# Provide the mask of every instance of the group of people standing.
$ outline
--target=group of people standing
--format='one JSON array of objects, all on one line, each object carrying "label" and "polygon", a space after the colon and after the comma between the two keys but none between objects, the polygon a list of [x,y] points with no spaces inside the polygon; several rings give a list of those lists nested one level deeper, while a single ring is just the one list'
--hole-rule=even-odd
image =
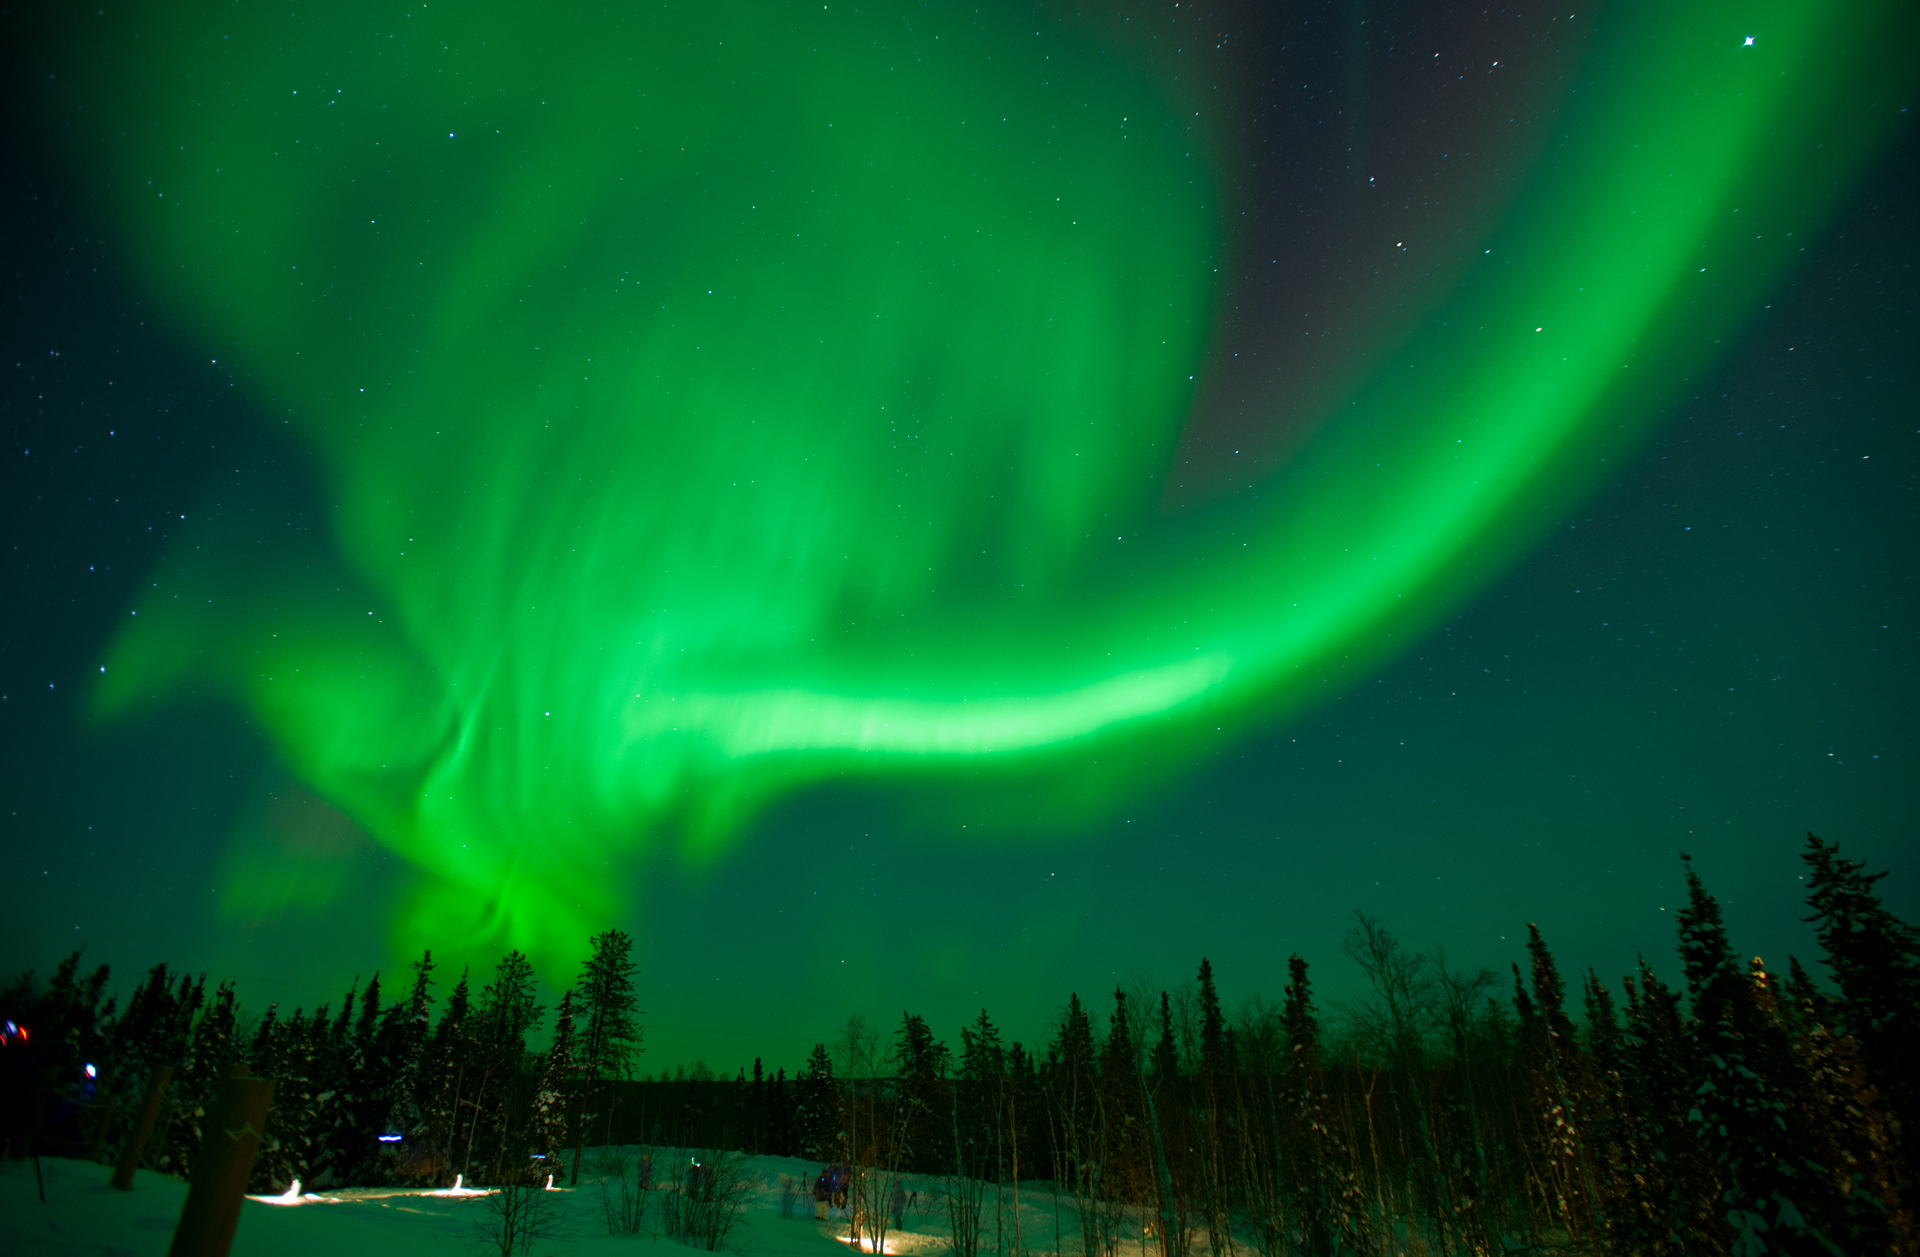
[{"label": "group of people standing", "polygon": [[845,1217],[847,1208],[850,1173],[846,1166],[836,1162],[824,1168],[814,1182],[815,1217],[823,1220],[833,1217]]},{"label": "group of people standing", "polygon": [[[816,1219],[846,1218],[848,1214],[851,1173],[847,1166],[836,1162],[823,1168],[813,1184]],[[918,1192],[909,1193],[903,1183],[896,1179],[888,1203],[894,1229],[904,1229],[907,1209],[917,1198]]]}]

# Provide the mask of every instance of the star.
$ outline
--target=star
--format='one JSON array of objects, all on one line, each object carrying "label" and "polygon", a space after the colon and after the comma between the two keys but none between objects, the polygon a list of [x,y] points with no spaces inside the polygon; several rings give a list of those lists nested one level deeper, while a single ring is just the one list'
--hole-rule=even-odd
[{"label": "star", "polygon": [[1755,37],[1746,35],[1743,46],[1753,46],[1755,42]]}]

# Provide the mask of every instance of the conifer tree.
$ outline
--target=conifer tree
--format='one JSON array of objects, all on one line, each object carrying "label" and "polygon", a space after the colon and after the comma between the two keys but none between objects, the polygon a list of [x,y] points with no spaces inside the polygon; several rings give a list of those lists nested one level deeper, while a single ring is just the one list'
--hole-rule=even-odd
[{"label": "conifer tree", "polygon": [[1913,1219],[1900,1202],[1900,1172],[1889,1121],[1879,1106],[1852,1036],[1836,1032],[1838,1007],[1819,991],[1797,958],[1790,957],[1790,974],[1785,995],[1794,1010],[1794,1048],[1802,1080],[1797,1102],[1805,1110],[1803,1150],[1811,1161],[1828,1169],[1840,1217],[1831,1221],[1830,1230],[1849,1254],[1893,1253],[1899,1250],[1898,1235],[1913,1230]]},{"label": "conifer tree", "polygon": [[1828,844],[1809,832],[1803,859],[1809,867],[1808,901],[1826,962],[1843,1001],[1838,1011],[1844,1030],[1858,1041],[1863,1065],[1886,1110],[1897,1119],[1911,1142],[1920,1125],[1920,1011],[1920,931],[1886,910],[1876,886],[1889,872],[1867,873],[1863,863],[1839,856],[1839,843]]},{"label": "conifer tree", "polygon": [[578,1052],[579,1087],[574,1116],[575,1148],[570,1182],[576,1184],[590,1115],[589,1107],[597,1081],[607,1077],[622,1078],[628,1076],[632,1057],[641,1050],[641,1031],[634,977],[639,967],[631,961],[632,939],[619,930],[608,930],[591,939],[592,950],[580,973],[576,1014],[582,1022]]},{"label": "conifer tree", "polygon": [[1648,1154],[1639,1140],[1639,1125],[1627,1088],[1627,1064],[1622,1035],[1611,993],[1590,968],[1586,976],[1583,991],[1587,1030],[1587,1046],[1594,1081],[1593,1112],[1588,1120],[1594,1133],[1595,1167],[1603,1197],[1617,1204],[1608,1217],[1608,1233],[1617,1240],[1628,1239],[1634,1247],[1646,1249],[1649,1225],[1658,1213],[1636,1170]]},{"label": "conifer tree", "polygon": [[[1117,1165],[1110,1177],[1116,1188],[1134,1198],[1143,1198],[1147,1189],[1146,1152],[1141,1124],[1139,1099],[1141,1072],[1140,1054],[1126,992],[1116,985],[1108,1033],[1100,1048],[1099,1081],[1101,1102],[1108,1133],[1108,1158]],[[1123,1171],[1129,1181],[1120,1183]]]},{"label": "conifer tree", "polygon": [[271,1006],[251,1051],[254,1075],[275,1078],[274,1093],[249,1190],[256,1194],[279,1194],[297,1180],[311,1186],[311,1175],[308,1166],[312,1136],[311,1051],[309,1028],[304,1010],[298,1009],[285,1022],[277,1021]]},{"label": "conifer tree", "polygon": [[261,1067],[253,1071],[260,1076],[270,1076],[270,1051],[277,1022],[277,1002],[272,1002],[258,1024],[246,1058],[250,1063]]},{"label": "conifer tree", "polygon": [[[385,1146],[378,1137],[385,1132],[388,1114],[384,1062],[381,1057],[380,1016],[380,982],[377,970],[359,994],[359,1011],[345,1042],[340,1064],[339,1124],[334,1131],[337,1173],[342,1183],[369,1184],[381,1181],[380,1164]],[[343,1008],[343,1020],[349,1010]]]},{"label": "conifer tree", "polygon": [[1488,1067],[1499,1053],[1492,1048],[1490,1028],[1480,1014],[1481,1004],[1492,1005],[1488,993],[1498,982],[1494,973],[1485,968],[1470,972],[1450,969],[1438,948],[1434,954],[1435,986],[1439,1017],[1452,1050],[1452,1068],[1459,1078],[1457,1109],[1465,1119],[1465,1130],[1453,1132],[1456,1139],[1464,1138],[1471,1146],[1471,1156],[1455,1153],[1456,1172],[1468,1180],[1457,1195],[1457,1227],[1470,1246],[1480,1246],[1494,1251],[1504,1247],[1500,1230],[1500,1202],[1493,1196],[1493,1176],[1489,1164],[1490,1124],[1482,1111]]},{"label": "conifer tree", "polygon": [[1684,853],[1689,905],[1678,914],[1681,953],[1693,1014],[1690,1027],[1697,1045],[1696,1107],[1690,1114],[1720,1175],[1720,1211],[1736,1254],[1778,1251],[1816,1253],[1833,1248],[1833,1237],[1824,1235],[1811,1217],[1820,1174],[1793,1146],[1781,1070],[1783,1058],[1750,982],[1735,963],[1717,901],[1706,891]]},{"label": "conifer tree", "polygon": [[1050,1177],[1039,1163],[1042,1142],[1033,1137],[1033,1106],[1028,1103],[1037,1093],[1035,1070],[1032,1058],[1016,1040],[1007,1049],[1004,1095],[1008,1158],[1007,1163],[1012,1185],[1013,1249],[1019,1253],[1024,1247],[1019,1198],[1021,1180]]},{"label": "conifer tree", "polygon": [[1334,1250],[1337,1213],[1333,1178],[1341,1161],[1329,1119],[1321,1074],[1320,1028],[1313,1001],[1308,963],[1295,953],[1288,960],[1289,981],[1285,987],[1282,1020],[1286,1043],[1287,1061],[1283,1085],[1290,1119],[1286,1145],[1291,1152],[1288,1180],[1293,1185],[1292,1231],[1294,1245],[1309,1257],[1323,1257]]},{"label": "conifer tree", "polygon": [[1693,1079],[1696,1073],[1694,1042],[1687,1032],[1679,994],[1664,984],[1642,958],[1637,979],[1627,979],[1625,1023],[1622,1040],[1630,1108],[1636,1124],[1637,1138],[1649,1152],[1635,1172],[1643,1180],[1648,1209],[1622,1236],[1623,1241],[1638,1237],[1635,1247],[1656,1257],[1706,1250],[1720,1236],[1717,1176],[1700,1143],[1698,1125],[1691,1121]]},{"label": "conifer tree", "polygon": [[764,1154],[767,1142],[767,1125],[768,1089],[761,1057],[755,1056],[753,1064],[753,1069],[747,1098],[746,1149],[756,1155]]},{"label": "conifer tree", "polygon": [[578,1071],[576,1059],[576,1018],[573,991],[564,993],[557,1009],[553,1041],[548,1051],[539,1089],[534,1100],[530,1140],[534,1154],[545,1159],[550,1166],[557,1164],[558,1156],[568,1141],[567,1099]]},{"label": "conifer tree", "polygon": [[[270,1004],[258,1023],[244,1058],[253,1076],[280,1077],[283,1066],[283,1026],[279,1023],[276,1002]],[[250,1190],[266,1190],[276,1179],[284,1183],[287,1179],[282,1143],[283,1122],[271,1107],[261,1132],[250,1186]]]},{"label": "conifer tree", "polygon": [[468,1023],[471,1006],[469,971],[465,968],[450,994],[426,1052],[427,1086],[424,1093],[425,1123],[439,1163],[448,1168],[456,1164],[462,1105],[473,1103],[473,1088],[479,1077],[474,1069],[476,1052]]},{"label": "conifer tree", "polygon": [[898,1112],[894,1126],[901,1142],[901,1165],[934,1173],[945,1160],[940,1151],[946,1141],[939,1138],[946,1107],[939,1093],[946,1073],[948,1049],[936,1039],[923,1016],[903,1012],[903,1020],[889,1053],[898,1081],[894,1097]]},{"label": "conifer tree", "polygon": [[360,991],[357,975],[343,998],[340,1010],[329,1025],[326,1008],[315,1011],[314,1138],[311,1153],[312,1185],[340,1185],[348,1182],[349,1154],[359,1152],[358,1144],[350,1145],[346,1136],[351,1126],[352,1097],[350,1083],[352,1052],[351,1015]]},{"label": "conifer tree", "polygon": [[410,966],[415,976],[407,998],[386,1011],[381,1034],[382,1080],[386,1113],[384,1128],[403,1133],[416,1155],[422,1151],[418,1144],[427,1137],[426,1115],[430,1099],[426,1093],[431,1081],[426,1075],[426,1057],[431,1038],[432,972],[435,967],[430,950]]},{"label": "conifer tree", "polygon": [[1528,923],[1528,939],[1535,1014],[1533,1052],[1537,1069],[1542,1070],[1546,1104],[1548,1152],[1559,1165],[1559,1177],[1578,1190],[1586,1224],[1600,1230],[1605,1224],[1591,1169],[1585,1154],[1585,1127],[1591,1115],[1584,1103],[1586,1089],[1575,1030],[1564,1009],[1565,987],[1551,954],[1536,924]]},{"label": "conifer tree", "polygon": [[1200,1073],[1203,1078],[1213,1079],[1226,1071],[1227,1061],[1225,1034],[1226,1026],[1209,959],[1202,957],[1198,974],[1198,998],[1200,1009]]},{"label": "conifer tree", "polygon": [[1103,1078],[1124,1078],[1128,1086],[1132,1086],[1137,1067],[1135,1057],[1136,1051],[1125,991],[1117,986],[1113,993],[1115,1007],[1109,1021],[1109,1032],[1101,1046],[1100,1061],[1100,1072]]},{"label": "conifer tree", "polygon": [[544,1064],[529,1054],[526,1039],[542,1022],[545,1009],[536,1002],[536,982],[530,960],[517,949],[509,951],[496,965],[493,978],[483,989],[476,1010],[474,1081],[459,1147],[458,1167],[464,1174],[475,1164],[476,1155],[504,1169],[509,1149],[524,1141],[530,1106],[536,1101],[543,1079]]},{"label": "conifer tree", "polygon": [[774,1156],[790,1157],[799,1155],[794,1138],[794,1097],[783,1066],[777,1068],[771,1085],[770,1108],[769,1143]]},{"label": "conifer tree", "polygon": [[1160,1008],[1159,1012],[1160,1032],[1152,1053],[1152,1072],[1156,1081],[1163,1083],[1177,1078],[1180,1072],[1177,1046],[1174,1033],[1174,1021],[1168,992],[1164,990],[1160,993]]},{"label": "conifer tree", "polygon": [[801,1146],[804,1155],[821,1160],[828,1160],[838,1156],[841,1141],[834,1073],[831,1056],[825,1043],[816,1043],[796,1080],[798,1121]]},{"label": "conifer tree", "polygon": [[1095,1177],[1100,1158],[1094,1050],[1090,1021],[1076,993],[1072,993],[1043,1072],[1049,1150],[1053,1156],[1056,1181],[1073,1193],[1083,1228],[1082,1251],[1098,1252],[1096,1192],[1099,1188]]},{"label": "conifer tree", "polygon": [[492,1043],[524,1051],[526,1036],[539,1026],[545,1010],[535,1002],[536,982],[530,960],[517,949],[507,953],[496,966],[494,978],[483,990],[479,1009],[485,1033]]},{"label": "conifer tree", "polygon": [[[205,1122],[222,1076],[237,1053],[233,1042],[235,1027],[235,992],[230,984],[222,982],[193,1025],[191,1040],[177,1078],[173,1116],[165,1143],[164,1161],[156,1168],[183,1175],[189,1171],[205,1132]],[[189,998],[191,1007],[200,1007],[205,979],[204,975],[196,982]]]},{"label": "conifer tree", "polygon": [[178,1064],[181,1036],[174,1026],[175,1014],[172,984],[166,963],[154,965],[130,997],[124,1011],[113,1021],[101,1073],[106,1093],[118,1119],[111,1131],[115,1145],[131,1134],[136,1115],[154,1070],[159,1066]]}]

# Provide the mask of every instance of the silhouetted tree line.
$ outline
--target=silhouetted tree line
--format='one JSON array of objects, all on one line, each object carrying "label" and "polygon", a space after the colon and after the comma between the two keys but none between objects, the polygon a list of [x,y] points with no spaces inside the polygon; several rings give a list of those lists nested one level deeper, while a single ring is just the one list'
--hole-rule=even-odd
[{"label": "silhouetted tree line", "polygon": [[580,1150],[607,1111],[611,1081],[626,1075],[641,1045],[630,938],[616,930],[597,935],[576,986],[562,995],[546,1049],[529,1047],[545,1018],[530,961],[517,950],[508,953],[476,994],[464,971],[433,1020],[435,962],[424,952],[399,1000],[384,1002],[379,974],[347,991],[336,1011],[329,1004],[281,1018],[275,1005],[242,1035],[232,985],[220,984],[209,996],[205,977],[176,975],[156,964],[121,1009],[101,998],[110,974],[105,964],[81,979],[78,953],[62,962],[43,991],[28,973],[0,994],[0,1012],[10,1028],[6,1077],[7,1152],[112,1157],[132,1131],[144,1090],[160,1065],[174,1068],[159,1122],[144,1150],[144,1167],[184,1177],[199,1146],[207,1107],[220,1078],[239,1065],[278,1081],[251,1187],[278,1193],[298,1179],[308,1188],[399,1183],[519,1182],[577,1167]]},{"label": "silhouetted tree line", "polygon": [[[121,1011],[102,1001],[105,967],[82,979],[73,957],[41,992],[27,978],[0,994],[0,1013],[35,1029],[43,1076],[71,1078],[79,1061],[100,1063],[100,1091],[62,1120],[58,1096],[9,1111],[10,1146],[37,1120],[43,1147],[108,1156],[123,1137],[143,1079],[154,1064],[177,1063],[178,1081],[146,1164],[184,1173],[214,1081],[237,1059],[281,1080],[256,1187],[416,1181],[510,1181],[555,1171],[586,1142],[719,1147],[851,1164],[854,1231],[884,1236],[884,1197],[901,1174],[942,1177],[955,1257],[1077,1249],[1086,1257],[1249,1250],[1263,1257],[1375,1253],[1911,1254],[1917,1250],[1910,1145],[1920,1047],[1920,933],[1885,910],[1874,874],[1809,834],[1807,896],[1833,995],[1791,957],[1785,978],[1733,952],[1716,902],[1686,862],[1687,905],[1676,914],[1685,989],[1669,987],[1644,963],[1612,987],[1590,971],[1570,989],[1537,927],[1510,978],[1450,967],[1443,953],[1411,951],[1376,919],[1357,912],[1342,949],[1366,974],[1368,995],[1328,1020],[1316,1006],[1305,960],[1292,956],[1280,1005],[1253,997],[1230,1016],[1208,961],[1177,991],[1115,990],[1102,1027],[1074,994],[1038,1051],[1004,1039],[985,1011],[961,1030],[956,1054],[910,1013],[887,1043],[856,1016],[800,1072],[628,1081],[638,1037],[628,939],[610,930],[559,1007],[547,1050],[527,1046],[543,1020],[527,959],[511,952],[475,997],[464,974],[432,1021],[431,956],[423,956],[402,999],[383,1005],[377,977],[332,1010],[267,1016],[239,1043],[232,990],[154,970]],[[1022,1192],[1057,1202],[1047,1236],[1023,1234]]]},{"label": "silhouetted tree line", "polygon": [[1191,988],[1158,994],[1115,990],[1104,1036],[1075,994],[1038,1058],[1001,1040],[985,1013],[963,1031],[958,1062],[909,1015],[895,1039],[893,1086],[865,1101],[895,1110],[873,1126],[899,1141],[870,1151],[918,1171],[994,1184],[996,1217],[982,1194],[950,1206],[956,1252],[1057,1246],[1009,1232],[1004,1200],[1025,1176],[1069,1199],[1080,1253],[1116,1255],[1129,1244],[1180,1257],[1196,1249],[1283,1254],[1559,1251],[1635,1254],[1882,1254],[1915,1252],[1914,1189],[1901,1132],[1913,1129],[1920,1001],[1920,933],[1884,909],[1874,875],[1809,834],[1808,902],[1837,997],[1822,993],[1796,958],[1784,978],[1734,954],[1717,904],[1686,861],[1687,905],[1676,915],[1685,990],[1670,988],[1643,962],[1614,989],[1589,971],[1571,994],[1539,929],[1529,925],[1527,963],[1502,1001],[1494,973],[1450,968],[1443,954],[1410,951],[1374,918],[1358,913],[1342,948],[1367,976],[1369,993],[1326,1035],[1302,958],[1293,957],[1281,1006],[1254,999],[1230,1018],[1205,959]]},{"label": "silhouetted tree line", "polygon": [[[1247,1249],[1260,1254],[1592,1252],[1631,1254],[1883,1254],[1916,1252],[1910,1132],[1920,1063],[1920,933],[1885,910],[1872,873],[1809,834],[1807,898],[1835,995],[1822,992],[1796,957],[1781,976],[1734,953],[1717,904],[1686,860],[1687,905],[1676,914],[1685,989],[1668,987],[1644,961],[1614,988],[1590,971],[1570,990],[1538,928],[1529,925],[1526,966],[1514,965],[1510,993],[1492,971],[1461,972],[1439,952],[1412,952],[1377,920],[1358,912],[1342,949],[1366,974],[1369,994],[1324,1028],[1303,959],[1293,956],[1281,1005],[1253,999],[1229,1017],[1207,961],[1182,991],[1114,991],[1103,1034],[1074,994],[1040,1053],[1006,1043],[985,1012],[961,1031],[957,1059],[910,1013],[894,1036],[886,1081],[837,1082],[831,1119],[797,1126],[798,1153],[947,1177],[953,1248],[960,1257],[1043,1248],[1114,1257],[1130,1246],[1172,1257]],[[1068,1202],[1069,1236],[1021,1235],[1021,1185]]]},{"label": "silhouetted tree line", "polygon": [[[860,1219],[860,1184],[877,1196],[898,1173],[943,1177],[956,1257],[1043,1249],[1115,1257],[1128,1247],[1172,1257],[1247,1249],[1259,1254],[1592,1252],[1630,1254],[1879,1254],[1916,1252],[1912,1182],[1901,1140],[1914,1121],[1920,934],[1883,908],[1875,874],[1809,835],[1807,898],[1835,995],[1823,994],[1796,957],[1783,977],[1734,953],[1716,902],[1686,860],[1687,903],[1676,915],[1685,989],[1670,988],[1643,962],[1613,987],[1590,971],[1570,987],[1536,926],[1510,979],[1449,966],[1444,953],[1411,951],[1376,919],[1358,912],[1341,949],[1366,975],[1368,996],[1327,1019],[1315,1005],[1306,960],[1292,956],[1280,1005],[1253,998],[1229,1016],[1208,961],[1180,991],[1114,990],[1103,1028],[1073,994],[1039,1052],[1006,1041],[985,1011],[960,1031],[957,1056],[911,1013],[884,1047],[856,1016],[791,1084],[781,1075],[629,1084],[630,1138],[849,1162],[855,1166],[855,1232],[885,1221]],[[1048,1213],[1071,1234],[1022,1235],[1021,1191],[1067,1206]]]}]

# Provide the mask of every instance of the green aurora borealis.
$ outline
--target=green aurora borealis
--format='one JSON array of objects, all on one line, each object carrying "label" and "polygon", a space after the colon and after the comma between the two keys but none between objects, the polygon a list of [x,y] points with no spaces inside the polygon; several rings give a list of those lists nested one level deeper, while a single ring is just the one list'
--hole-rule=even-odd
[{"label": "green aurora borealis", "polygon": [[[309,458],[325,520],[309,531],[259,524],[284,484],[266,478],[183,517],[98,649],[87,717],[104,730],[218,696],[259,732],[289,789],[373,838],[414,870],[379,916],[386,945],[480,958],[516,944],[560,975],[603,922],[629,920],[668,860],[723,878],[735,843],[783,800],[874,783],[900,830],[991,861],[1012,846],[1089,839],[1242,739],[1264,736],[1420,642],[1616,473],[1691,382],[1714,369],[1902,123],[1862,85],[1908,98],[1895,4],[1611,5],[1568,55],[1577,69],[1529,86],[1526,117],[1474,123],[1490,158],[1482,195],[1438,202],[1412,230],[1356,244],[1350,256],[1408,294],[1317,392],[1280,380],[1241,409],[1243,467],[1207,386],[1223,374],[1239,265],[1313,242],[1245,225],[1244,149],[1227,116],[1119,11],[1098,21],[1021,8],[747,5],[617,10],[450,4],[348,7],[160,6],[48,22],[47,128],[133,287],[224,375],[260,424]],[[228,916],[359,912],[346,884],[235,858],[219,891]],[[1400,158],[1382,149],[1348,195],[1395,198]],[[1264,315],[1235,324],[1236,347],[1313,336]]]}]

